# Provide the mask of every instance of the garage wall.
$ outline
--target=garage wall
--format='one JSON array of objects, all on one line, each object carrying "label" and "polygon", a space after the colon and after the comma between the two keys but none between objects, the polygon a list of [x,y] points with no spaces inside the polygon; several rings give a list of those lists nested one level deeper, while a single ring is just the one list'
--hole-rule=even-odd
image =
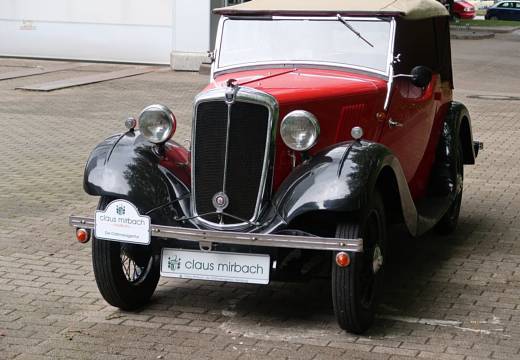
[{"label": "garage wall", "polygon": [[173,0],[13,0],[0,0],[0,55],[32,57],[151,63],[169,64],[172,45]]}]

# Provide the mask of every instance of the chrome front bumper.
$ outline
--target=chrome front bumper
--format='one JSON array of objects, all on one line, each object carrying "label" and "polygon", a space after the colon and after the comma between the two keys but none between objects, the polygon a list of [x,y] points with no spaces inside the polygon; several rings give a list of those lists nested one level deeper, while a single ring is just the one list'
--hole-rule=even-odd
[{"label": "chrome front bumper", "polygon": [[[363,239],[352,239],[332,238],[308,236],[284,235],[253,233],[246,233],[226,231],[207,230],[188,228],[157,225],[151,224],[151,236],[157,237],[174,239],[199,243],[200,246],[205,248],[213,243],[257,246],[320,250],[362,252],[363,250]],[[95,226],[94,218],[69,216],[69,223],[72,227],[93,230]]]}]

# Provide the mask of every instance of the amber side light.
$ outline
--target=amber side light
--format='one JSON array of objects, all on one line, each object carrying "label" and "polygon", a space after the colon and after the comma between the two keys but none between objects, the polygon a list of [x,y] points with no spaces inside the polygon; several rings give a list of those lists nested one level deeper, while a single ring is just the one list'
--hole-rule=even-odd
[{"label": "amber side light", "polygon": [[81,229],[79,229],[76,230],[76,239],[81,243],[87,243],[90,239],[90,234],[88,230],[79,228]]},{"label": "amber side light", "polygon": [[339,252],[336,256],[336,264],[340,267],[345,267],[349,266],[350,262],[350,258],[347,252]]}]

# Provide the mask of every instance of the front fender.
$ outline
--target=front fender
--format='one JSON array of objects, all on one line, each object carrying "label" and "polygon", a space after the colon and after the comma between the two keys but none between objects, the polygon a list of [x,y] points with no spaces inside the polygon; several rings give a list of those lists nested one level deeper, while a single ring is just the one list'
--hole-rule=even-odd
[{"label": "front fender", "polygon": [[[130,131],[126,133],[112,136],[101,143],[93,150],[86,164],[84,175],[84,189],[89,195],[115,197],[129,200],[137,206],[141,213],[146,213],[153,209],[165,204],[177,202],[183,214],[187,213],[189,199],[182,201],[175,201],[180,198],[187,198],[190,192],[189,185],[181,180],[186,178],[185,170],[180,167],[176,170],[175,165],[168,161],[166,156],[159,154],[154,144],[150,143],[137,131]],[[178,144],[168,144],[170,148]]]},{"label": "front fender", "polygon": [[282,184],[274,199],[273,203],[281,217],[288,223],[300,215],[311,211],[322,210],[341,212],[359,211],[375,188],[381,172],[386,168],[392,172],[396,182],[402,209],[406,224],[412,233],[416,233],[417,227],[417,213],[402,169],[397,159],[389,149],[381,144],[364,141],[353,141],[339,144],[328,148],[294,170]]}]

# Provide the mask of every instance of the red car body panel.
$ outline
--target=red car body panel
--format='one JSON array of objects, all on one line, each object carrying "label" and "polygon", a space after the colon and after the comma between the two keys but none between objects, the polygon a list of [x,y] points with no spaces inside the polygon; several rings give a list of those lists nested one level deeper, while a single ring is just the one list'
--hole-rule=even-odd
[{"label": "red car body panel", "polygon": [[[279,118],[277,131],[273,186],[275,192],[292,170],[292,152],[284,143],[279,134],[280,120],[291,111],[300,109],[309,111],[317,117],[320,123],[320,136],[318,142],[309,152],[310,156],[331,145],[352,139],[350,133],[353,126],[361,126],[364,131],[364,139],[381,143],[389,147],[399,159],[414,199],[418,199],[425,194],[432,165],[435,159],[435,150],[441,129],[442,122],[448,108],[447,103],[452,100],[451,85],[447,82],[441,83],[439,75],[435,75],[429,86],[425,89],[415,88],[408,79],[396,79],[388,111],[384,112],[384,105],[387,89],[387,80],[377,76],[363,75],[345,71],[307,68],[278,69],[274,68],[242,71],[224,74],[216,77],[203,91],[226,86],[228,79],[235,79],[238,85],[251,87],[267,93],[276,98],[279,104]],[[172,148],[167,152],[172,159],[187,160],[188,154],[172,155],[179,149]],[[403,127],[390,128],[387,123],[390,118],[395,121],[402,123]],[[296,153],[297,163],[301,161],[300,154]],[[185,175],[189,177],[189,167]]]},{"label": "red car body panel", "polygon": [[[474,6],[470,3],[463,1],[455,1],[452,8],[452,13],[456,15],[458,18],[463,19],[473,19],[476,15],[476,10]],[[471,9],[473,9],[470,11],[465,11],[466,8]]]},{"label": "red car body panel", "polygon": [[191,187],[191,175],[190,154],[187,149],[171,141],[165,144],[165,152],[160,161],[160,165],[171,170],[178,178],[181,182],[185,184],[188,188]]}]

